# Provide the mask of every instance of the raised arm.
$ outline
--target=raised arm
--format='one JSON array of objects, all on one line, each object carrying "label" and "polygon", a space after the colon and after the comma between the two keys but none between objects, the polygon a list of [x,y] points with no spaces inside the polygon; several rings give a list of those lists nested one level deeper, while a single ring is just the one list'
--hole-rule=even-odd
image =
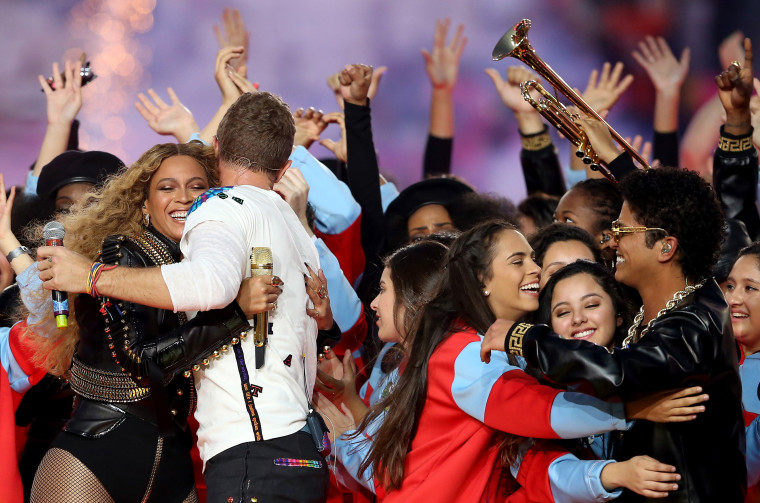
[{"label": "raised arm", "polygon": [[664,38],[647,36],[644,40],[639,42],[639,51],[633,51],[633,57],[647,73],[655,89],[654,128],[654,157],[659,160],[661,164],[668,166],[679,166],[677,130],[681,88],[689,69],[690,57],[690,51],[688,47],[684,48],[679,59],[676,59]]},{"label": "raised arm", "polygon": [[743,65],[732,64],[723,72],[715,78],[718,89],[718,95],[726,115],[726,123],[720,128],[720,141],[714,155],[713,172],[713,185],[722,203],[727,217],[743,221],[751,238],[756,240],[760,235],[760,214],[757,207],[758,155],[752,141],[753,130],[750,103],[753,90],[753,54],[751,42],[747,37],[744,44],[745,54]]},{"label": "raised arm", "polygon": [[[623,62],[618,62],[613,66],[606,61],[602,66],[601,72],[595,69],[591,71],[587,85],[581,96],[588,105],[603,117],[609,113],[614,105],[633,81],[633,75],[623,76]],[[592,170],[575,155],[575,147],[571,147],[570,164],[571,170],[580,171],[585,170],[587,178],[602,178],[603,176],[600,172]]]},{"label": "raised arm", "polygon": [[68,143],[71,126],[82,105],[81,82],[81,76],[76,62],[66,61],[64,65],[65,82],[62,78],[58,63],[53,63],[53,85],[52,87],[42,75],[38,75],[38,80],[45,94],[47,103],[47,128],[39,154],[32,170],[32,176],[38,177],[43,167],[58,155],[65,151]]},{"label": "raised arm", "polygon": [[565,193],[565,185],[557,152],[541,116],[523,97],[521,93],[520,84],[528,80],[538,80],[537,75],[523,67],[508,67],[505,80],[494,68],[489,68],[484,71],[490,77],[502,101],[513,113],[518,125],[518,130],[522,143],[520,158],[528,195],[538,192],[559,196]]},{"label": "raised arm", "polygon": [[432,50],[422,49],[426,71],[432,87],[430,115],[430,127],[426,146],[423,169],[423,176],[438,174],[448,174],[450,170],[452,145],[454,134],[454,112],[453,95],[458,75],[461,57],[467,42],[467,38],[463,36],[464,25],[459,25],[452,40],[447,44],[447,38],[451,20],[447,18],[443,20],[437,20]]},{"label": "raised arm", "polygon": [[134,104],[140,114],[147,122],[149,127],[161,135],[173,135],[179,143],[184,143],[189,141],[193,134],[199,131],[198,125],[189,109],[182,104],[173,89],[169,87],[167,91],[171,101],[171,106],[166,104],[153,89],[148,89],[147,95],[138,92],[138,100]]},{"label": "raised arm", "polygon": [[221,92],[222,98],[222,103],[210,121],[200,132],[200,138],[208,144],[210,144],[217,130],[219,124],[229,108],[237,99],[240,95],[254,89],[245,87],[250,84],[244,76],[240,74],[229,64],[232,59],[240,57],[244,54],[244,48],[240,46],[238,47],[225,47],[219,50],[216,57],[214,77]]},{"label": "raised arm", "polygon": [[231,59],[229,63],[235,71],[243,77],[247,77],[247,62],[249,51],[249,33],[246,28],[239,10],[227,7],[223,10],[222,19],[222,27],[214,25],[213,29],[219,45],[220,49],[231,47],[241,47],[244,49],[243,53]]}]

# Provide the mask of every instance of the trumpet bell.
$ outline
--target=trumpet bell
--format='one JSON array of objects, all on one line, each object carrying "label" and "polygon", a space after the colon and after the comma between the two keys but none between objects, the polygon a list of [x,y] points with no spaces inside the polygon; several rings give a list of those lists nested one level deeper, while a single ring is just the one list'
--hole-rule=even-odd
[{"label": "trumpet bell", "polygon": [[493,61],[498,61],[510,56],[515,57],[514,52],[523,45],[528,43],[527,34],[531,26],[531,20],[527,19],[522,19],[503,35],[494,48],[492,52],[492,57]]}]

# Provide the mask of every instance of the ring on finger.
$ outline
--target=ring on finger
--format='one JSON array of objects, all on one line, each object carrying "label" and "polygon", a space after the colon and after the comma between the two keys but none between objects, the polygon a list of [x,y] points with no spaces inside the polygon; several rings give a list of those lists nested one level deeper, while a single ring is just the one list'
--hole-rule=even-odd
[{"label": "ring on finger", "polygon": [[270,303],[272,307],[271,310],[274,311],[277,309],[278,305],[277,301],[275,301]]},{"label": "ring on finger", "polygon": [[272,278],[270,282],[271,286],[280,286],[284,284],[282,280],[277,276],[272,276]]},{"label": "ring on finger", "polygon": [[318,290],[317,293],[320,299],[323,299],[327,297],[328,296],[327,291],[327,290],[323,284]]}]

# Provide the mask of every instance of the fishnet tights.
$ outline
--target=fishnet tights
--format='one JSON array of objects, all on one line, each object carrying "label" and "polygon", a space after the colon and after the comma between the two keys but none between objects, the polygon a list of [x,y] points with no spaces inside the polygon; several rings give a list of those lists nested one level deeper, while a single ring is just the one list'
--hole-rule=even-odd
[{"label": "fishnet tights", "polygon": [[[56,503],[77,502],[100,503],[114,503],[113,499],[94,474],[78,459],[68,451],[57,448],[51,448],[46,454],[42,460],[35,476],[31,492],[30,503]],[[182,503],[199,503],[198,497],[194,487]]]},{"label": "fishnet tights", "polygon": [[56,503],[71,502],[114,503],[114,501],[97,478],[82,462],[69,452],[58,448],[51,448],[43,458],[36,473],[31,492],[30,503]]}]

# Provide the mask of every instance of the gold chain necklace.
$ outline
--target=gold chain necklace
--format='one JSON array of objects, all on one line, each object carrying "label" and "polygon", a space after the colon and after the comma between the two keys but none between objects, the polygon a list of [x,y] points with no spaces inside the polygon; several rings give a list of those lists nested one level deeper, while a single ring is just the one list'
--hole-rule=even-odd
[{"label": "gold chain necklace", "polygon": [[[659,311],[654,318],[651,319],[641,332],[636,340],[640,340],[648,332],[652,325],[658,318],[678,305],[684,298],[704,285],[704,281],[692,286],[687,284],[684,289],[676,291],[672,299],[668,300],[664,308]],[[627,348],[636,336],[636,331],[641,324],[644,314],[644,306],[642,305],[639,311],[636,315],[625,339],[622,344],[622,348]]]}]

